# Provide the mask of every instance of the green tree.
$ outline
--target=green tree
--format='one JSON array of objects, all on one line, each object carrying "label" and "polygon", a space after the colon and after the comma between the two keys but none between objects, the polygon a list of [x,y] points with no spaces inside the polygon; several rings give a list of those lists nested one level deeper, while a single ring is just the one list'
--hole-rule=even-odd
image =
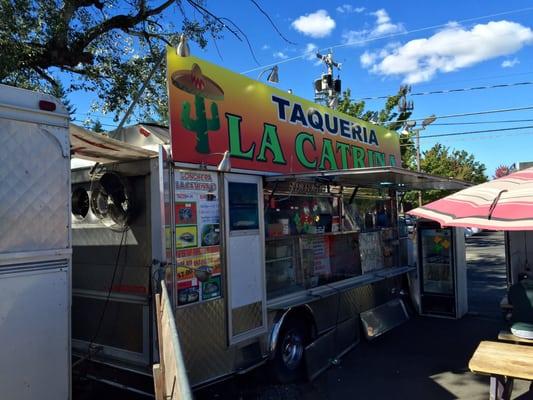
[{"label": "green tree", "polygon": [[[474,155],[462,150],[453,150],[441,144],[437,143],[430,149],[424,152],[421,161],[421,170],[427,173],[439,176],[457,179],[476,184],[482,183],[487,181],[487,177],[485,174],[486,168],[484,164],[476,161]],[[449,191],[439,190],[423,191],[423,203],[430,202],[449,194]]]},{"label": "green tree", "polygon": [[[351,90],[348,89],[342,93],[337,110],[351,116],[367,121],[371,121],[379,125],[384,125],[392,130],[397,131],[403,128],[405,120],[409,119],[412,113],[410,110],[402,111],[396,111],[401,101],[407,94],[410,89],[408,86],[402,86],[396,95],[389,96],[383,108],[377,111],[369,110],[365,110],[366,104],[364,100],[358,101],[351,100]],[[400,135],[400,146],[403,168],[416,169],[414,144],[411,136]]]},{"label": "green tree", "polygon": [[[127,107],[135,94],[154,66],[159,65],[167,45],[177,45],[179,35],[183,33],[202,48],[209,42],[221,38],[224,31],[229,32],[242,41],[248,42],[246,35],[230,19],[216,15],[208,9],[205,0],[13,0],[0,0],[0,83],[49,92],[60,86],[60,81],[65,82],[65,92],[80,91],[95,92],[100,100],[99,111],[114,113],[116,121]],[[159,114],[165,120],[167,111],[167,102],[165,68],[163,63],[151,80],[138,104],[137,115],[144,119]],[[249,3],[262,12],[271,23],[267,13],[263,11],[255,0]]]},{"label": "green tree", "polygon": [[103,133],[104,131],[102,124],[100,121],[101,120],[96,120],[93,124],[91,128],[92,131],[98,133]]},{"label": "green tree", "polygon": [[58,82],[57,84],[46,88],[45,92],[52,95],[57,98],[61,100],[63,104],[71,116],[71,119],[73,119],[73,115],[76,111],[76,108],[72,105],[70,101],[67,97],[67,94],[61,82]]}]

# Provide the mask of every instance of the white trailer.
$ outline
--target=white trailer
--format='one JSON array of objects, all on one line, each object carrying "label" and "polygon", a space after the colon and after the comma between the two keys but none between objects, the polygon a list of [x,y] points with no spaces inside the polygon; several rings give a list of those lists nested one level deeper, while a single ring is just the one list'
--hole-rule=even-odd
[{"label": "white trailer", "polygon": [[53,97],[0,84],[0,319],[0,398],[5,399],[70,399],[70,365],[71,361],[70,340],[71,268],[70,207],[70,173],[69,114],[61,102]]}]

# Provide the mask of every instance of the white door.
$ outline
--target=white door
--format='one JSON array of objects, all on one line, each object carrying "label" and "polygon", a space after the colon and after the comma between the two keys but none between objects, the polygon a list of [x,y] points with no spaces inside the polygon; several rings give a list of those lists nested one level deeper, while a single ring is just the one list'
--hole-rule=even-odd
[{"label": "white door", "polygon": [[248,338],[266,332],[266,300],[264,254],[264,230],[262,178],[257,176],[226,174],[224,179],[225,199],[225,217],[226,253],[228,284],[228,305],[229,331],[230,345]]}]

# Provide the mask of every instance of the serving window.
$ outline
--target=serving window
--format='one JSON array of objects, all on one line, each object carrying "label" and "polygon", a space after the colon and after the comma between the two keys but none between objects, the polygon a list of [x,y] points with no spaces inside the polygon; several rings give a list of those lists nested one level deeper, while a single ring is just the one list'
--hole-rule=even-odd
[{"label": "serving window", "polygon": [[362,195],[345,197],[340,194],[318,193],[312,195],[284,194],[266,194],[265,201],[266,259],[267,297],[270,299],[347,279],[397,264],[397,237],[391,198],[381,196],[366,190]]},{"label": "serving window", "polygon": [[281,194],[265,197],[266,241],[266,261],[267,297],[272,298],[334,282],[362,274],[358,246],[358,234],[354,232],[341,232],[340,225],[341,206],[340,197],[328,195],[299,195]]}]

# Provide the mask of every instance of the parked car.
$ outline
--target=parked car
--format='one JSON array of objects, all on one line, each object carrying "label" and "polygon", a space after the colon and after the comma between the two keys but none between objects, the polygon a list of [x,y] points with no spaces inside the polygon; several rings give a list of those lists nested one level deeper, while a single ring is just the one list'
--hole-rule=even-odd
[{"label": "parked car", "polygon": [[[416,218],[412,216],[406,215],[404,215],[399,217],[399,223],[401,232],[405,234],[413,234],[414,232],[415,227],[416,223]],[[402,230],[405,229],[405,231]]]},{"label": "parked car", "polygon": [[465,231],[465,237],[469,237],[479,233],[483,230],[482,229],[474,227],[467,227],[469,228],[465,228],[464,233]]}]

